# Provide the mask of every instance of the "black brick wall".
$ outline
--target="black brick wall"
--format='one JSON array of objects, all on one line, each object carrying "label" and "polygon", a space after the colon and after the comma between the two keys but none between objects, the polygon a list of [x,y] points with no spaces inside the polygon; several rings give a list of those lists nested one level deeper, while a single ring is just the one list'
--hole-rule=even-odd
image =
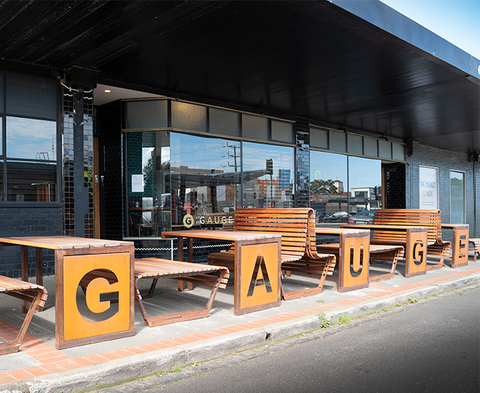
[{"label": "black brick wall", "polygon": [[[62,207],[50,208],[39,207],[15,208],[0,208],[0,222],[4,223],[0,227],[0,237],[25,236],[52,236],[64,234],[63,228],[62,211]],[[21,251],[19,246],[0,247],[0,275],[16,278],[20,278],[21,274],[21,266],[20,255]],[[52,250],[43,250],[43,275],[54,275],[54,259]],[[35,276],[35,248],[29,247],[29,260],[28,269],[29,277]]]},{"label": "black brick wall", "polygon": [[[406,208],[419,208],[419,165],[437,167],[439,174],[439,206],[442,216],[442,222],[446,223],[450,223],[450,170],[465,172],[466,194],[466,223],[470,225],[470,237],[480,237],[480,224],[475,229],[475,220],[478,224],[480,217],[478,210],[480,203],[479,199],[480,191],[480,167],[478,163],[470,162],[467,154],[456,153],[421,145],[422,144],[413,141],[413,152],[411,156],[407,157],[406,181],[407,185],[406,190]],[[473,189],[476,183],[476,191]]]},{"label": "black brick wall", "polygon": [[383,165],[383,168],[385,177],[384,190],[384,208],[397,209],[402,209],[406,208],[406,197],[405,166],[402,162],[397,164],[393,164]]}]

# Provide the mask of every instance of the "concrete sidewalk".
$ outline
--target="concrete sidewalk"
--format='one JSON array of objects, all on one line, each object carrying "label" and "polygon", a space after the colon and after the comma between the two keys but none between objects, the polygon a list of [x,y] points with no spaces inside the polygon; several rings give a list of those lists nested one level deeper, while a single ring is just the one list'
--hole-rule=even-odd
[{"label": "concrete sidewalk", "polygon": [[[137,377],[173,367],[209,359],[254,346],[265,344],[268,339],[276,340],[321,327],[318,313],[322,313],[330,320],[335,320],[342,315],[353,317],[400,303],[412,298],[419,298],[450,289],[480,282],[480,263],[470,262],[468,266],[452,269],[448,258],[443,269],[429,272],[425,275],[406,279],[404,275],[404,265],[400,262],[393,280],[373,283],[367,288],[342,294],[338,293],[335,281],[327,281],[322,294],[281,303],[279,307],[240,316],[233,315],[233,286],[218,292],[210,317],[201,319],[152,328],[146,327],[137,308],[135,314],[135,336],[62,350],[55,350],[54,325],[54,277],[46,277],[45,285],[50,292],[45,311],[35,314],[24,341],[21,352],[0,356],[0,392],[72,392]],[[153,297],[144,302],[150,315],[158,315],[204,306],[208,298],[210,288],[197,287],[192,291],[180,293],[176,291],[176,281],[167,280],[159,283]],[[9,339],[18,331],[24,316],[19,312],[21,305],[20,301],[6,296],[0,296],[0,339]],[[295,276],[286,280],[284,285],[296,288],[313,283],[307,279],[297,280]],[[149,280],[139,280],[145,291],[149,285]]]}]

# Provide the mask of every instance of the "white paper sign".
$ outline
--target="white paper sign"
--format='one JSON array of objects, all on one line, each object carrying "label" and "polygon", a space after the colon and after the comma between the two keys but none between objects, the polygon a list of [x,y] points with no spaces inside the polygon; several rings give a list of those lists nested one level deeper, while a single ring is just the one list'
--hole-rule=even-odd
[{"label": "white paper sign", "polygon": [[438,168],[420,167],[419,178],[420,190],[420,209],[429,209],[438,210]]},{"label": "white paper sign", "polygon": [[132,187],[132,192],[139,192],[143,193],[144,191],[144,185],[143,178],[143,174],[138,174],[140,175],[132,175],[132,183],[131,181]]}]

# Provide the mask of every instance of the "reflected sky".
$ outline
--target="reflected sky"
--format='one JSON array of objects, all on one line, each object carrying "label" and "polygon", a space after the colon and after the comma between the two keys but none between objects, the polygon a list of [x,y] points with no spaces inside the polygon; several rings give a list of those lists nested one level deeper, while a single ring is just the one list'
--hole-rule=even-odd
[{"label": "reflected sky", "polygon": [[243,142],[243,155],[245,159],[244,166],[244,171],[255,170],[262,170],[266,169],[266,159],[272,159],[273,163],[273,178],[278,177],[278,170],[283,169],[281,170],[289,169],[292,175],[294,172],[294,149],[290,147],[269,145],[257,143]]},{"label": "reflected sky", "polygon": [[347,186],[347,156],[339,154],[328,153],[315,151],[311,151],[310,156],[310,181],[317,180],[339,180],[343,182],[345,189]]},{"label": "reflected sky", "polygon": [[11,117],[7,117],[7,127],[6,132],[7,140],[6,144],[7,150],[7,157],[12,158],[18,158],[44,160],[56,160],[56,122],[42,120]]},{"label": "reflected sky", "polygon": [[214,169],[221,170],[224,172],[235,172],[235,160],[237,165],[237,171],[240,170],[240,142],[230,141],[217,138],[208,138],[172,133],[171,136],[171,167],[180,166],[205,170]]},{"label": "reflected sky", "polygon": [[[173,133],[171,135],[171,166],[186,166],[190,168],[194,168],[206,170],[213,169],[220,170],[224,172],[232,172],[241,170],[241,161],[240,142],[216,138],[209,138]],[[290,147],[270,145],[258,143],[243,142],[243,170],[247,171],[266,170],[266,159],[273,159],[273,178],[278,177],[278,170],[289,169],[293,177],[294,170],[294,149]]]},{"label": "reflected sky", "polygon": [[370,187],[381,186],[381,160],[364,158],[356,157],[349,157],[349,185],[350,189],[355,188],[361,188]]},{"label": "reflected sky", "polygon": [[[324,180],[341,180],[344,184],[345,190],[348,186],[351,189],[381,186],[381,160],[349,156],[341,154],[311,151],[310,166],[310,181],[317,179]],[[349,174],[347,186],[347,161],[348,159],[348,168]]]}]

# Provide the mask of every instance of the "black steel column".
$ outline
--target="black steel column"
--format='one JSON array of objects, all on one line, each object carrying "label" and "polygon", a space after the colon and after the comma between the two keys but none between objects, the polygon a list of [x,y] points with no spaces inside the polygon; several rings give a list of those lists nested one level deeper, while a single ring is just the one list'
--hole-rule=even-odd
[{"label": "black steel column", "polygon": [[310,132],[308,119],[302,118],[297,118],[295,125],[296,139],[295,160],[296,180],[295,203],[295,207],[310,207],[310,152],[309,148],[310,136]]},{"label": "black steel column", "polygon": [[84,146],[84,105],[83,88],[78,88],[79,91],[73,93],[73,100],[74,122],[73,126],[74,132],[74,195],[74,213],[75,219],[74,223],[75,231],[75,236],[81,237],[85,237],[85,218],[88,214],[89,210],[88,187],[85,181]]},{"label": "black steel column", "polygon": [[73,66],[66,73],[66,87],[72,95],[73,107],[73,180],[73,197],[74,235],[80,237],[85,237],[87,225],[91,225],[87,220],[91,221],[90,217],[89,194],[89,165],[86,161],[85,156],[85,137],[84,127],[85,115],[84,110],[85,106],[84,97],[85,92],[89,93],[96,87],[96,83],[98,72]]}]

